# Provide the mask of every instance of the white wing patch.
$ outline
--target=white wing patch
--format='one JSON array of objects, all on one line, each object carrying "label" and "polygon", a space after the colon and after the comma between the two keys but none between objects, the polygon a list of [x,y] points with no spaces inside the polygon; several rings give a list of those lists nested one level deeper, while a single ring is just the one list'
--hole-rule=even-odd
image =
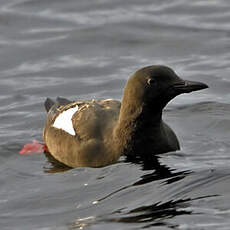
[{"label": "white wing patch", "polygon": [[75,134],[75,132],[73,128],[72,119],[73,115],[78,111],[78,106],[74,107],[64,111],[57,116],[53,124],[53,127],[60,129],[61,129],[74,136]]}]

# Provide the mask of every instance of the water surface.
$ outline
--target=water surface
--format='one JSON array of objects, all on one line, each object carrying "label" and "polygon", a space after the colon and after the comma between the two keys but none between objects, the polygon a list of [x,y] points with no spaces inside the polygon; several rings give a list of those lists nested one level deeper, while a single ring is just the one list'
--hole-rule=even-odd
[{"label": "water surface", "polygon": [[[230,221],[230,175],[229,171],[230,159],[230,90],[230,51],[230,2],[226,0],[192,1],[180,0],[166,1],[106,0],[85,1],[1,0],[0,13],[0,139],[0,182],[0,229],[29,229],[112,229],[229,229]],[[72,99],[105,98],[121,99],[124,85],[129,76],[140,67],[154,64],[163,64],[172,67],[182,78],[201,81],[210,85],[209,89],[176,98],[166,108],[164,118],[177,134],[182,147],[181,151],[169,153],[159,156],[147,164],[128,162],[123,158],[116,164],[102,168],[79,168],[57,173],[56,170],[43,154],[24,156],[17,154],[23,145],[35,139],[41,141],[45,115],[43,104],[46,97],[62,96]]]}]

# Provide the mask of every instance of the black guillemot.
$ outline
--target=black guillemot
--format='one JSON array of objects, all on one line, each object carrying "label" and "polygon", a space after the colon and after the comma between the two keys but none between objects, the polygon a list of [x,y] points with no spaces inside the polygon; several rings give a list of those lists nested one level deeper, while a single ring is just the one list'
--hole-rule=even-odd
[{"label": "black guillemot", "polygon": [[180,148],[179,142],[174,132],[162,119],[162,111],[168,102],[178,95],[207,88],[206,84],[199,82],[183,80],[177,76],[175,72],[169,67],[157,65],[142,68],[133,74],[128,80],[124,90],[122,102],[113,99],[80,101],[72,101],[62,98],[58,98],[55,102],[48,98],[45,103],[45,107],[47,111],[47,119],[43,134],[44,140],[49,152],[55,159],[64,164],[71,167],[102,167],[113,163],[117,161],[121,155],[150,154],[157,154],[179,150]]}]

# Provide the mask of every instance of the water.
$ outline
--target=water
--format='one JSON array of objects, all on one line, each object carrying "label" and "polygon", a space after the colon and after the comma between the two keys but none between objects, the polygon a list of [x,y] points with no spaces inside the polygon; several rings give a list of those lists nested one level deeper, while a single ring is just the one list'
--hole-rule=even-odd
[{"label": "water", "polygon": [[[1,0],[0,13],[0,145],[0,225],[2,230],[23,229],[59,229],[143,229],[229,229],[230,221],[230,175],[229,171],[230,159],[230,90],[230,54],[229,50],[230,38],[230,2],[226,0],[214,0],[134,1],[104,0],[86,1]],[[178,97],[169,104],[164,113],[164,118],[177,134],[182,147],[181,151],[165,154],[146,164],[128,162],[123,158],[116,164],[99,169],[85,168],[66,170],[53,166],[43,154],[24,156],[17,154],[23,145],[35,139],[41,141],[45,115],[43,103],[46,97],[64,96],[71,99],[110,98],[120,99],[124,85],[128,77],[139,68],[150,64],[162,64],[171,66],[182,78],[201,81],[210,85],[209,89]]]}]

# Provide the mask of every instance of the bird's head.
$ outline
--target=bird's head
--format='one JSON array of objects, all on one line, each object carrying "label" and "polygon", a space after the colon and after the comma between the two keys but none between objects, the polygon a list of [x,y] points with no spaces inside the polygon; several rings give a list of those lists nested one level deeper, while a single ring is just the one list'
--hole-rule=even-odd
[{"label": "bird's head", "polygon": [[184,93],[188,93],[208,88],[206,84],[200,82],[184,80],[179,77],[171,68],[164,66],[156,65],[148,66],[141,69],[134,73],[128,81],[125,89],[123,101],[126,100],[137,101],[133,103],[141,103],[149,107],[154,106],[160,108],[158,109],[163,109],[167,103],[175,97],[179,95]]}]

